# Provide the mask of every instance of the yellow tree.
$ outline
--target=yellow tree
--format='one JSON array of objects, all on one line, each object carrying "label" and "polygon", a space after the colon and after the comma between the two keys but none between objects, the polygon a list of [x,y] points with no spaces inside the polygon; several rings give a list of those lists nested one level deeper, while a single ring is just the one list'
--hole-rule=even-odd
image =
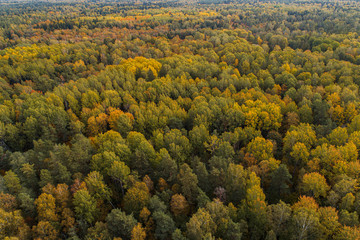
[{"label": "yellow tree", "polygon": [[150,194],[148,188],[144,182],[138,182],[126,192],[124,199],[124,207],[125,211],[129,213],[133,212],[137,214],[146,206],[150,198]]},{"label": "yellow tree", "polygon": [[145,240],[146,236],[146,232],[144,228],[143,229],[140,223],[139,223],[135,226],[134,227],[131,232],[131,240]]},{"label": "yellow tree", "polygon": [[301,187],[302,191],[307,194],[317,199],[321,196],[322,197],[326,197],[327,193],[327,191],[331,188],[327,185],[325,177],[320,174],[316,172],[312,172],[304,175],[302,180]]},{"label": "yellow tree", "polygon": [[293,212],[294,230],[296,235],[297,235],[299,240],[306,239],[308,238],[313,231],[318,230],[319,230],[319,220],[318,205],[313,197],[301,196],[298,202],[294,204],[293,208]]},{"label": "yellow tree", "polygon": [[333,235],[336,231],[340,225],[341,224],[337,221],[339,220],[338,213],[336,209],[332,207],[321,207],[319,210],[320,217],[321,229],[322,231],[324,236],[328,238],[329,236],[333,236]]},{"label": "yellow tree", "polygon": [[259,162],[263,160],[268,160],[273,157],[273,146],[272,142],[261,137],[257,137],[249,143],[247,147],[247,151],[253,155],[256,159]]},{"label": "yellow tree", "polygon": [[28,237],[29,229],[21,215],[21,212],[18,210],[12,212],[8,212],[0,208],[0,238],[2,239],[6,239],[6,237],[16,237],[16,239],[28,239]]},{"label": "yellow tree", "polygon": [[134,118],[132,114],[130,113],[125,113],[122,111],[118,109],[111,109],[108,120],[110,128],[115,131],[120,132],[123,137],[126,137],[129,132],[133,129]]},{"label": "yellow tree", "polygon": [[267,206],[265,200],[265,195],[262,190],[260,184],[260,178],[256,176],[255,172],[251,172],[247,181],[246,199],[246,203],[248,211],[249,223],[249,227],[256,236],[261,237],[264,233],[264,228],[267,224],[266,219],[267,210]]},{"label": "yellow tree", "polygon": [[190,207],[185,197],[180,194],[176,194],[172,196],[170,204],[171,208],[171,210],[174,214],[175,216],[182,215],[187,215],[189,211],[189,207]]},{"label": "yellow tree", "polygon": [[41,221],[35,226],[33,226],[32,230],[35,236],[34,240],[54,240],[58,239],[58,232],[55,228],[50,222],[46,221]]},{"label": "yellow tree", "polygon": [[56,222],[58,219],[58,217],[56,213],[56,208],[55,199],[51,194],[43,193],[35,200],[35,204],[37,207],[38,216],[40,220],[45,221]]}]

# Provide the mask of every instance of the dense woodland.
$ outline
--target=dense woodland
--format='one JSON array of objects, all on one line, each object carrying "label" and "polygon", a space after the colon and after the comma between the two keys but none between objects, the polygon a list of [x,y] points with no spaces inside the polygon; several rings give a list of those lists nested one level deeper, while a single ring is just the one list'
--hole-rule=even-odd
[{"label": "dense woodland", "polygon": [[163,240],[322,239],[353,240],[360,239],[360,192],[359,188],[360,166],[359,156],[360,144],[360,3],[355,1],[233,2],[202,1],[188,5],[180,2],[127,3],[121,2],[45,3],[35,2],[0,3],[0,239],[13,240],[41,239],[98,240]]}]

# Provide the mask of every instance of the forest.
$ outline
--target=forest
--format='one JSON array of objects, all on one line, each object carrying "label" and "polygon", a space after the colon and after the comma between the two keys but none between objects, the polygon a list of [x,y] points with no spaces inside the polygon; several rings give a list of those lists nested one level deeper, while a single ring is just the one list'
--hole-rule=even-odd
[{"label": "forest", "polygon": [[0,240],[205,240],[360,240],[360,95],[360,2],[331,0],[233,1],[89,1],[24,1],[0,3]]}]

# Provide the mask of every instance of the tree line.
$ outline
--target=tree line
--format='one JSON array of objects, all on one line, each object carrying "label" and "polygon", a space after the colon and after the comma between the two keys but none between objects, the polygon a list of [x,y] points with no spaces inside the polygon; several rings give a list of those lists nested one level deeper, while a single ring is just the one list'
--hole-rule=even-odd
[{"label": "tree line", "polygon": [[152,239],[193,240],[214,239],[359,239],[360,194],[359,190],[360,108],[359,88],[360,80],[359,9],[356,2],[318,4],[312,0],[293,3],[203,3],[190,6],[179,3],[130,4],[108,3],[22,3],[0,5],[0,239],[110,239],[137,240]]}]

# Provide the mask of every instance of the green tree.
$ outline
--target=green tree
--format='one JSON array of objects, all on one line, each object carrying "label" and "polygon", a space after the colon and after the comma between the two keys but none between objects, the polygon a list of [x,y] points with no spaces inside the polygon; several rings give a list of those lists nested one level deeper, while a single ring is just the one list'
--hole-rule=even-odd
[{"label": "green tree", "polygon": [[278,168],[271,174],[271,180],[270,185],[268,191],[268,195],[271,202],[276,203],[281,199],[283,199],[286,195],[290,193],[289,183],[290,184],[291,183],[291,179],[292,177],[288,170],[288,169],[285,164],[280,164]]},{"label": "green tree", "polygon": [[97,171],[103,174],[103,175],[108,174],[108,173],[111,168],[112,164],[116,161],[120,161],[119,157],[113,152],[111,152],[105,151],[94,155],[93,156],[91,160],[91,168],[93,171]]},{"label": "green tree", "polygon": [[294,204],[293,209],[293,218],[292,216],[294,227],[294,234],[297,234],[299,240],[305,239],[309,237],[314,236],[319,229],[319,220],[318,205],[312,197],[301,196],[298,202]]},{"label": "green tree", "polygon": [[206,209],[200,208],[190,219],[188,223],[186,224],[187,230],[187,237],[191,240],[201,240],[207,237],[212,237],[215,232],[217,227],[210,214]]},{"label": "green tree", "polygon": [[308,162],[308,161],[310,154],[305,144],[301,142],[296,142],[292,148],[292,150],[290,153],[291,159],[291,163],[296,167],[304,167]]},{"label": "green tree", "polygon": [[97,171],[93,171],[92,173],[91,171],[85,179],[85,182],[89,192],[95,199],[102,200],[110,200],[111,195],[111,191],[110,190],[107,186],[103,180],[103,176],[98,172]]},{"label": "green tree", "polygon": [[165,148],[161,148],[159,152],[157,153],[156,162],[158,166],[157,169],[158,173],[157,174],[161,176],[163,178],[168,181],[174,181],[176,177],[178,170],[178,166],[175,160],[173,159]]},{"label": "green tree", "polygon": [[78,191],[74,194],[74,197],[73,202],[75,211],[77,219],[83,220],[91,224],[92,223],[96,220],[96,215],[98,212],[97,206],[95,198],[91,196],[87,189],[82,189]]},{"label": "green tree", "polygon": [[9,192],[13,194],[17,194],[21,189],[22,188],[21,185],[20,180],[16,174],[11,170],[10,170],[6,172],[3,178],[4,180],[5,185],[9,191]]},{"label": "green tree", "polygon": [[179,182],[181,186],[181,190],[183,194],[190,202],[194,202],[198,195],[198,187],[197,185],[198,181],[197,177],[193,172],[191,168],[185,163],[179,168],[179,173],[177,177]]},{"label": "green tree", "polygon": [[287,228],[291,217],[292,210],[289,204],[287,204],[280,200],[279,203],[273,205],[269,205],[268,208],[268,215],[269,221],[268,221],[272,230],[275,234],[277,236],[286,236],[286,234],[288,230]]},{"label": "green tree", "polygon": [[108,175],[114,179],[114,180],[120,184],[122,195],[124,195],[124,189],[127,188],[127,184],[130,173],[130,169],[124,162],[120,161],[114,161],[112,164],[111,168],[108,171]]},{"label": "green tree", "polygon": [[238,165],[231,163],[229,166],[226,176],[226,183],[225,185],[229,201],[236,205],[240,203],[241,200],[245,198],[246,192],[246,180],[248,176],[248,172],[244,169],[242,165]]},{"label": "green tree", "polygon": [[108,215],[106,218],[106,222],[110,233],[115,237],[120,237],[125,240],[129,240],[131,239],[131,235],[132,229],[136,226],[137,222],[133,215],[127,215],[119,209],[113,209]]},{"label": "green tree", "polygon": [[175,229],[175,223],[171,217],[171,216],[165,213],[160,211],[156,211],[152,215],[156,225],[155,232],[154,236],[158,239],[164,240],[169,238]]}]

